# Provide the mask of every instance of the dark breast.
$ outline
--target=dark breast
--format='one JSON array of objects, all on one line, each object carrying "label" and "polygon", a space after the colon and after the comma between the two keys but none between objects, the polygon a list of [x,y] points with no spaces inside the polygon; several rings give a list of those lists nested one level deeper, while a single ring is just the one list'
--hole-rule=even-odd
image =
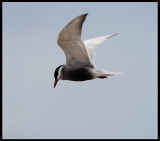
[{"label": "dark breast", "polygon": [[62,72],[64,75],[63,74],[64,78],[62,79],[66,80],[79,81],[83,81],[93,79],[93,78],[90,72],[88,67],[83,67],[81,68],[66,68],[62,69]]}]

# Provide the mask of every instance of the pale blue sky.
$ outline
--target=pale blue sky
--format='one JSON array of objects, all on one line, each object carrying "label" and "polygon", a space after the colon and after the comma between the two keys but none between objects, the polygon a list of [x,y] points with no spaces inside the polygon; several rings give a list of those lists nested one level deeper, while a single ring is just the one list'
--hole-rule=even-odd
[{"label": "pale blue sky", "polygon": [[[75,3],[71,2],[51,3],[48,2],[44,3],[18,3],[20,2],[10,3],[3,3],[3,45],[2,49],[3,53],[3,132],[3,138],[8,139],[56,139],[127,139],[153,139],[157,138],[157,25],[157,3],[153,2],[145,3],[129,3],[121,2],[89,3],[79,2]],[[116,33],[120,34],[106,41],[97,47],[95,59],[96,66],[114,72],[123,72],[121,75],[109,77],[106,79],[98,79],[82,82],[61,81],[57,84],[56,89],[53,89],[54,79],[54,71],[58,65],[65,64],[65,56],[63,52],[57,44],[57,38],[59,33],[68,22],[74,18],[85,13],[89,13],[83,26],[82,35],[82,39],[86,40],[94,37]]]}]

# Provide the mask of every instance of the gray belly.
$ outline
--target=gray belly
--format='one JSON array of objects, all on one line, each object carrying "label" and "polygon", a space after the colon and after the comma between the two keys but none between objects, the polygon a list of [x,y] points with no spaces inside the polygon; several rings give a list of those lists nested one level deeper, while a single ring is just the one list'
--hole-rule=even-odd
[{"label": "gray belly", "polygon": [[80,68],[68,68],[63,70],[63,75],[64,73],[63,78],[64,80],[79,81],[83,81],[93,79],[92,75],[89,69],[91,68],[88,67],[84,67]]}]

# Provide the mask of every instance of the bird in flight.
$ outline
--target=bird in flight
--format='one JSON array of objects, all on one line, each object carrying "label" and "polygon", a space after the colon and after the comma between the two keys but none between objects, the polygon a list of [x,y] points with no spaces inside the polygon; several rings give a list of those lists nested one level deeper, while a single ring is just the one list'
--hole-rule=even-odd
[{"label": "bird in flight", "polygon": [[119,74],[114,72],[110,72],[106,70],[98,68],[95,66],[94,57],[95,55],[94,50],[96,46],[100,44],[107,39],[108,39],[118,34],[118,33],[110,35],[102,36],[91,39],[84,41],[83,42],[81,38],[82,26],[88,14],[88,13],[79,16],[75,18],[67,24],[64,28],[59,34],[59,36],[57,42],[60,47],[64,52],[66,57],[66,64],[61,65],[57,67],[54,73],[55,80],[54,84],[54,88],[55,88],[58,81],[59,80],[81,81],[89,80],[97,78],[107,78],[107,76],[112,76],[117,74]]}]

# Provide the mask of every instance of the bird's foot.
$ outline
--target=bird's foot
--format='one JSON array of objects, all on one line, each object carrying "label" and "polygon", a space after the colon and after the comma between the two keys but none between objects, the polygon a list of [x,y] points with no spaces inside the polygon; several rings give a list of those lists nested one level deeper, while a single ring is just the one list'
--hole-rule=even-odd
[{"label": "bird's foot", "polygon": [[99,76],[101,77],[97,77],[103,79],[108,77],[106,76]]}]

